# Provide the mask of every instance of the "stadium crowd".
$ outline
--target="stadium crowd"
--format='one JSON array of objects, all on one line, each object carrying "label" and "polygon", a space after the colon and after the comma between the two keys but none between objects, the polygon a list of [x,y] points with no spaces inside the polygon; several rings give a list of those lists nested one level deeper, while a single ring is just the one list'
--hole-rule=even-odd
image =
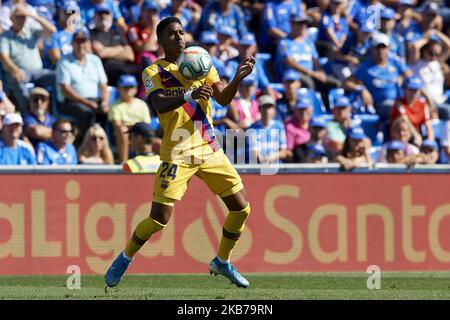
[{"label": "stadium crowd", "polygon": [[0,165],[39,164],[102,164],[125,163],[143,150],[156,161],[162,135],[156,113],[145,101],[141,72],[162,55],[156,36],[156,26],[163,17],[175,15],[183,22],[188,43],[202,46],[208,51],[223,82],[230,81],[239,62],[250,55],[256,56],[256,70],[241,82],[238,95],[228,107],[222,107],[214,101],[211,112],[217,135],[223,136],[222,143],[228,154],[239,154],[240,150],[227,150],[232,143],[226,133],[250,132],[244,153],[252,154],[259,163],[278,161],[304,163],[338,162],[347,170],[361,164],[378,162],[416,164],[450,163],[450,151],[450,0],[432,1],[410,0],[149,0],[84,0],[80,1],[44,0],[2,0],[0,11]]}]

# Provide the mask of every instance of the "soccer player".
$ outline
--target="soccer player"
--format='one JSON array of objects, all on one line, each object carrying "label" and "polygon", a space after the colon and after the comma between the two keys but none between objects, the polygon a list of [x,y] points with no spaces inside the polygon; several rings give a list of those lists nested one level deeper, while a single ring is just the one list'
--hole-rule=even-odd
[{"label": "soccer player", "polygon": [[[236,93],[240,83],[253,70],[255,59],[250,57],[240,63],[233,78],[226,87],[221,83],[216,69],[212,67],[206,78],[199,80],[187,80],[179,72],[176,61],[185,48],[184,31],[179,18],[169,17],[162,20],[157,27],[158,41],[163,49],[165,57],[156,61],[143,71],[143,80],[146,90],[147,101],[156,109],[164,135],[160,150],[161,164],[156,175],[153,193],[153,199],[150,216],[139,223],[135,230],[124,251],[120,253],[106,273],[105,279],[107,287],[116,286],[138,251],[153,234],[163,229],[168,222],[173,211],[174,202],[181,199],[185,192],[192,176],[196,175],[205,182],[211,191],[221,197],[229,210],[223,228],[223,232],[216,257],[209,264],[209,273],[224,276],[239,287],[248,287],[249,283],[236,269],[230,261],[231,253],[244,229],[244,224],[250,212],[250,206],[240,177],[218,144],[214,133],[210,114],[212,97],[223,106],[229,105]],[[181,136],[185,140],[178,141]]]}]

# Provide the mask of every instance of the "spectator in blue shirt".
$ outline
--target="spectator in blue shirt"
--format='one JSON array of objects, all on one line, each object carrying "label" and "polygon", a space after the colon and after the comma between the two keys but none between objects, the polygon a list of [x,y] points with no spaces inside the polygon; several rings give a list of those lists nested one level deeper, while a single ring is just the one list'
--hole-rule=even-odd
[{"label": "spectator in blue shirt", "polygon": [[49,113],[50,95],[46,89],[38,87],[34,87],[30,93],[28,109],[29,111],[24,118],[24,132],[35,148],[37,143],[43,141],[50,140],[52,132],[51,128],[56,119]]},{"label": "spectator in blue shirt", "polygon": [[351,18],[350,24],[353,30],[355,30],[361,26],[365,23],[373,24],[374,28],[379,28],[379,19],[380,13],[385,7],[380,1],[376,0],[361,0],[353,2],[355,3],[350,9],[349,14]]},{"label": "spectator in blue shirt", "polygon": [[324,12],[321,19],[319,27],[318,43],[317,44],[319,51],[324,50],[322,56],[331,57],[333,53],[341,49],[346,40],[349,30],[348,22],[344,14],[345,7],[343,4],[345,0],[331,0],[327,12]]},{"label": "spectator in blue shirt", "polygon": [[317,87],[325,101],[328,101],[328,97],[327,90],[331,88],[339,85],[339,81],[335,78],[326,74],[323,70],[318,60],[318,54],[314,43],[308,38],[308,24],[310,20],[308,16],[293,16],[291,19],[291,32],[288,38],[281,41],[278,48],[277,59],[284,68],[281,74],[291,70],[298,72],[300,75],[302,86],[311,89],[315,89]]},{"label": "spectator in blue shirt", "polygon": [[139,17],[141,13],[142,3],[145,1],[141,0],[122,0],[119,4],[119,9],[127,25],[131,25],[136,23],[139,21]]},{"label": "spectator in blue shirt", "polygon": [[232,28],[239,37],[248,32],[244,14],[240,6],[229,0],[216,0],[208,3],[203,10],[196,33],[206,30],[219,32],[222,27],[226,26]]},{"label": "spectator in blue shirt", "polygon": [[261,117],[261,119],[253,124],[248,129],[249,143],[250,161],[255,160],[259,163],[276,163],[287,158],[287,146],[285,129],[282,122],[275,120],[276,112],[276,102],[270,95],[263,95],[258,98]]},{"label": "spectator in blue shirt", "polygon": [[83,136],[87,129],[97,120],[106,122],[106,118],[109,108],[109,94],[107,84],[107,78],[101,61],[99,57],[93,54],[89,53],[89,44],[90,34],[88,30],[83,27],[75,32],[72,40],[73,52],[72,54],[58,62],[56,72],[56,78],[59,107],[59,111],[63,114],[74,117],[78,122],[80,134],[77,138],[76,145]]},{"label": "spectator in blue shirt", "polygon": [[397,55],[405,63],[405,42],[404,38],[400,35],[394,32],[396,22],[395,18],[396,14],[394,10],[386,6],[381,12],[381,21],[380,28],[381,32],[385,34],[389,37],[390,41],[390,47],[391,53]]},{"label": "spectator in blue shirt", "polygon": [[23,129],[23,122],[22,118],[19,114],[9,113],[4,116],[3,121],[3,127],[2,132],[3,136],[0,140],[0,165],[29,165],[36,164],[36,158],[33,150],[31,146],[22,140],[20,139]]},{"label": "spectator in blue shirt", "polygon": [[301,87],[300,75],[294,71],[286,71],[283,76],[283,89],[282,98],[277,101],[277,114],[276,119],[283,122],[290,117],[295,109],[297,103],[297,99],[298,91]]},{"label": "spectator in blue shirt", "polygon": [[300,16],[302,13],[302,9],[300,5],[300,1],[288,0],[269,0],[264,4],[261,22],[261,30],[260,47],[261,51],[273,53],[279,41],[285,38],[290,34],[291,31],[290,16]]},{"label": "spectator in blue shirt", "polygon": [[51,141],[41,142],[38,144],[36,149],[37,161],[38,164],[49,165],[74,165],[78,163],[78,159],[76,149],[72,144],[74,131],[70,122],[62,119],[55,122],[52,127]]},{"label": "spectator in blue shirt", "polygon": [[81,0],[79,3],[81,19],[82,24],[88,27],[88,29],[93,29],[95,25],[94,17],[95,13],[95,9],[97,5],[106,5],[112,13],[115,25],[120,29],[125,32],[128,27],[124,19],[116,1],[112,0]]},{"label": "spectator in blue shirt", "polygon": [[413,73],[398,59],[389,55],[389,50],[390,42],[387,35],[380,33],[376,33],[372,35],[371,44],[371,58],[360,66],[353,75],[348,78],[344,84],[344,88],[348,90],[361,92],[361,94],[364,106],[368,107],[373,105],[383,121],[389,119],[391,109],[395,100],[399,95],[399,89],[402,81],[402,77],[409,77]]},{"label": "spectator in blue shirt", "polygon": [[77,21],[79,18],[79,8],[76,1],[67,0],[69,1],[64,1],[58,10],[57,31],[49,38],[45,39],[43,51],[43,61],[45,68],[54,69],[58,61],[62,58],[72,53],[72,46],[71,42]]}]

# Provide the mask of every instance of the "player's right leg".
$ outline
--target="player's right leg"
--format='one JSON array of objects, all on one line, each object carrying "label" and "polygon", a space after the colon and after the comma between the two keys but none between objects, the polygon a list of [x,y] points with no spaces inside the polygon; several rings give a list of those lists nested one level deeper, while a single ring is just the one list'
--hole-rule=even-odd
[{"label": "player's right leg", "polygon": [[190,179],[197,171],[196,167],[192,167],[187,165],[178,165],[166,162],[162,162],[157,172],[153,189],[153,201],[150,216],[139,223],[135,230],[124,251],[120,253],[106,273],[105,278],[106,286],[111,287],[116,286],[119,282],[132,261],[134,256],[153,234],[163,229],[169,220],[173,210],[174,201],[181,199],[185,192]]},{"label": "player's right leg", "polygon": [[140,249],[150,238],[154,234],[162,230],[168,222],[173,211],[173,201],[169,201],[165,204],[153,201],[152,206],[151,213],[149,217],[141,221],[136,228],[124,251],[119,254],[108,270],[105,276],[105,282],[108,287],[114,287],[119,283],[123,275],[130,265],[134,258],[134,256]]}]

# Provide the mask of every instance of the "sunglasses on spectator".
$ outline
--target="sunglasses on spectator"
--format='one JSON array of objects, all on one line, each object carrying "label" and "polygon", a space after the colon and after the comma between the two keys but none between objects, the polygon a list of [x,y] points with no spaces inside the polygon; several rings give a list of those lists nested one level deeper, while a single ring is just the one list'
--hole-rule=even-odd
[{"label": "sunglasses on spectator", "polygon": [[98,140],[103,141],[104,139],[104,137],[100,136],[92,136],[91,139],[93,141],[97,141]]},{"label": "sunglasses on spectator", "polygon": [[75,131],[72,129],[68,130],[62,129],[58,129],[57,131],[63,134],[71,134]]},{"label": "sunglasses on spectator", "polygon": [[37,103],[40,101],[38,100],[47,101],[48,99],[48,97],[42,96],[34,96],[30,99],[34,102]]}]

